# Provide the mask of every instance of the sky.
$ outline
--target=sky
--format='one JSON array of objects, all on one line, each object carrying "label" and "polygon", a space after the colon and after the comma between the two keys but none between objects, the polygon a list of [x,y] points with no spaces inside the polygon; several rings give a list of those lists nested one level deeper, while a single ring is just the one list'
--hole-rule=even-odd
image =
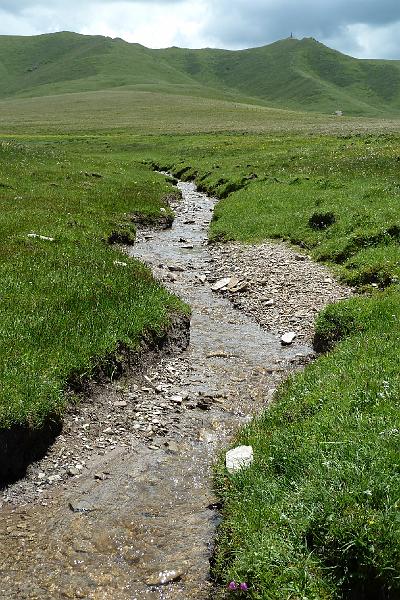
[{"label": "sky", "polygon": [[400,59],[400,0],[139,0],[16,0],[0,0],[0,35],[32,35],[66,30],[86,34],[97,34],[120,38],[154,48],[176,46],[192,48],[210,47],[237,49],[259,46],[287,37],[292,33],[297,38],[312,37],[333,48],[359,58],[377,58]]}]

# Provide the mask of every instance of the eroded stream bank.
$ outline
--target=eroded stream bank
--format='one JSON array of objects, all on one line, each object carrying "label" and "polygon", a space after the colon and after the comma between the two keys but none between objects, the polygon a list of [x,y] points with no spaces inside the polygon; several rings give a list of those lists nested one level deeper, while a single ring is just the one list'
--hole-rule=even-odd
[{"label": "eroded stream bank", "polygon": [[[142,233],[129,253],[151,265],[155,274],[193,307],[190,348],[178,356],[166,357],[149,369],[144,379],[131,378],[99,388],[92,398],[69,416],[63,431],[46,458],[31,468],[26,479],[5,491],[0,516],[0,597],[9,600],[73,598],[96,600],[160,599],[203,600],[209,597],[208,564],[217,517],[212,491],[211,466],[219,449],[228,445],[234,431],[269,402],[273,390],[289,370],[304,362],[313,353],[308,345],[295,343],[288,347],[281,347],[279,327],[267,332],[220,294],[211,291],[211,285],[230,265],[223,260],[223,250],[211,251],[207,244],[207,231],[215,201],[197,192],[192,183],[179,183],[184,198],[175,208],[177,217],[171,231]],[[305,287],[316,265],[294,259]],[[251,284],[243,296],[244,308],[251,312]],[[249,270],[241,275],[251,280],[251,260],[242,270]],[[323,299],[326,303],[338,296],[336,291]],[[275,302],[279,303],[279,288],[277,284]],[[235,304],[241,303],[239,292]]]}]

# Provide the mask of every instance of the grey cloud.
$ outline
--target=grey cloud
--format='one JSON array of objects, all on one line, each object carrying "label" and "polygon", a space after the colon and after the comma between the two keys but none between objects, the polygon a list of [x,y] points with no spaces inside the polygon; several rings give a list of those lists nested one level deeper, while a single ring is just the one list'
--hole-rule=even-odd
[{"label": "grey cloud", "polygon": [[[65,0],[0,0],[0,11],[2,10],[11,14],[19,14],[28,9],[34,9],[38,7],[47,9],[48,11],[52,11],[58,7],[65,7]],[[172,4],[184,3],[186,0],[88,0],[85,5],[108,4],[123,3],[132,5],[139,4]],[[75,5],[78,9],[82,7],[82,2],[79,0],[71,0],[68,4],[69,8]]]},{"label": "grey cloud", "polygon": [[249,45],[263,44],[289,35],[293,31],[298,37],[309,36],[320,38],[335,37],[343,27],[357,23],[361,23],[374,26],[381,26],[400,20],[400,4],[399,0],[338,0],[300,0],[256,0],[250,3],[246,0],[237,0],[233,2],[228,0],[212,3],[210,20],[208,26],[209,33],[218,44],[241,47]]}]

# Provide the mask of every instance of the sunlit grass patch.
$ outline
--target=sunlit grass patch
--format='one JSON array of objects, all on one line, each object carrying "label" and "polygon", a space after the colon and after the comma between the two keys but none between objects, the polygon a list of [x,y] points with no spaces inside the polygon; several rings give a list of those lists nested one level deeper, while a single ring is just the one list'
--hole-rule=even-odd
[{"label": "sunlit grass patch", "polygon": [[0,147],[0,273],[1,287],[0,302],[1,324],[0,349],[0,428],[20,424],[40,426],[50,414],[61,414],[66,404],[65,390],[69,380],[91,376],[107,357],[113,356],[121,345],[129,349],[135,349],[146,332],[162,332],[168,324],[171,313],[184,311],[184,305],[155,283],[148,269],[136,261],[121,256],[120,252],[109,247],[107,241],[113,231],[125,229],[134,236],[135,228],[131,218],[139,213],[155,220],[171,213],[167,198],[174,190],[162,177],[118,154],[112,155],[98,149],[98,154],[81,155],[82,147],[32,144],[27,146],[4,142]]}]

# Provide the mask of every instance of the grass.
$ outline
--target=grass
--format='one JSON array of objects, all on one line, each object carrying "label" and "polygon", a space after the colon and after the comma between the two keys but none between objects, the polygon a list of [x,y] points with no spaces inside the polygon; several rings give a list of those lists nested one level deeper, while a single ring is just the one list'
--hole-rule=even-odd
[{"label": "grass", "polygon": [[73,134],[97,136],[101,133],[107,136],[120,135],[121,139],[126,139],[127,134],[138,135],[182,134],[227,132],[254,133],[285,133],[289,130],[307,133],[311,130],[322,133],[372,132],[398,131],[400,127],[397,120],[343,118],[275,109],[242,102],[182,94],[178,96],[167,89],[158,92],[151,88],[144,91],[121,89],[63,94],[44,97],[5,99],[0,101],[0,133],[4,135],[34,136],[39,134],[60,136]]},{"label": "grass", "polygon": [[398,136],[393,134],[373,135],[283,135],[277,134],[269,137],[221,135],[182,140],[184,160],[174,149],[174,144],[170,142],[167,161],[161,147],[155,162],[184,178],[194,178],[200,188],[221,198],[214,212],[210,235],[213,240],[237,240],[247,243],[259,242],[268,238],[283,239],[307,249],[316,260],[327,262],[346,283],[359,287],[375,284],[383,288],[398,280],[400,274],[399,251],[400,228],[399,213],[400,189],[398,175]]},{"label": "grass", "polygon": [[[170,310],[184,310],[182,305],[155,284],[146,269],[133,261],[126,267],[113,264],[122,257],[105,243],[113,232],[134,235],[129,214],[143,212],[154,219],[166,205],[163,199],[171,191],[165,180],[147,169],[156,166],[166,168],[221,198],[210,232],[212,239],[238,239],[248,244],[272,237],[298,244],[364,294],[326,309],[317,322],[316,344],[328,352],[280,388],[271,409],[243,430],[234,443],[252,443],[256,458],[251,468],[231,478],[220,464],[215,479],[224,508],[213,570],[223,598],[227,581],[248,581],[248,597],[258,600],[396,599],[400,596],[398,416],[399,380],[398,358],[399,318],[399,228],[398,123],[366,119],[337,119],[225,102],[188,94],[178,97],[164,93],[124,90],[2,101],[0,198],[2,205],[2,348],[0,356],[4,361],[1,423],[6,426],[23,419],[37,425],[48,411],[62,411],[66,401],[63,391],[69,376],[89,374],[121,342],[134,346],[145,330],[165,327]],[[26,237],[31,231],[56,238],[54,242]]]},{"label": "grass", "polygon": [[221,463],[216,472],[216,486],[223,504],[223,520],[217,542],[213,575],[221,585],[220,598],[229,597],[226,586],[229,581],[246,581],[250,587],[247,597],[259,600],[397,599],[400,595],[399,442],[399,408],[400,378],[398,352],[400,303],[399,286],[399,218],[398,135],[321,136],[245,136],[225,135],[180,139],[179,152],[171,143],[167,154],[160,144],[153,154],[155,163],[186,179],[194,179],[201,188],[222,198],[217,206],[210,232],[211,238],[256,243],[268,238],[285,239],[306,249],[318,260],[324,261],[344,280],[366,293],[328,308],[319,315],[315,339],[316,347],[327,352],[302,373],[290,378],[279,390],[271,408],[240,432],[234,444],[252,444],[256,456],[252,467],[235,476],[229,476]]},{"label": "grass", "polygon": [[398,116],[400,109],[400,61],[358,60],[330,49],[311,38],[282,40],[263,47],[237,51],[211,49],[193,50],[175,48],[152,50],[140,45],[100,36],[86,36],[67,32],[29,37],[13,36],[0,36],[0,73],[2,80],[1,97],[32,97],[102,91],[119,88],[160,93],[167,89],[178,98],[183,95],[207,97],[211,100],[224,99],[273,107],[330,114],[339,109],[350,115],[379,116]]},{"label": "grass", "polygon": [[[174,191],[164,178],[135,163],[128,157],[110,153],[107,144],[99,144],[96,150],[86,157],[82,147],[37,143],[26,145],[3,141],[0,145],[0,228],[1,234],[0,257],[1,296],[0,379],[0,428],[21,424],[38,427],[51,415],[61,414],[66,404],[65,388],[69,381],[88,377],[121,347],[135,349],[146,332],[162,332],[168,324],[171,312],[185,311],[184,305],[154,282],[148,270],[136,261],[124,258],[118,250],[110,247],[107,241],[113,234],[134,237],[133,215],[140,214],[154,220],[171,212],[165,200]],[[29,236],[30,232],[54,239],[54,241]]]},{"label": "grass", "polygon": [[[257,599],[280,599],[398,598],[400,588],[399,463],[398,456],[400,379],[398,367],[399,290],[393,289],[369,299],[357,298],[327,310],[319,319],[318,328],[320,338],[339,334],[332,324],[332,315],[340,326],[342,340],[333,351],[309,366],[304,373],[291,378],[280,389],[271,409],[242,431],[237,442],[253,445],[255,453],[254,467],[234,477],[227,477],[221,466],[217,478],[219,490],[224,502],[224,520],[220,529],[214,573],[225,581],[233,580],[246,581],[251,585],[250,597]],[[350,314],[354,320],[348,328]]]}]

